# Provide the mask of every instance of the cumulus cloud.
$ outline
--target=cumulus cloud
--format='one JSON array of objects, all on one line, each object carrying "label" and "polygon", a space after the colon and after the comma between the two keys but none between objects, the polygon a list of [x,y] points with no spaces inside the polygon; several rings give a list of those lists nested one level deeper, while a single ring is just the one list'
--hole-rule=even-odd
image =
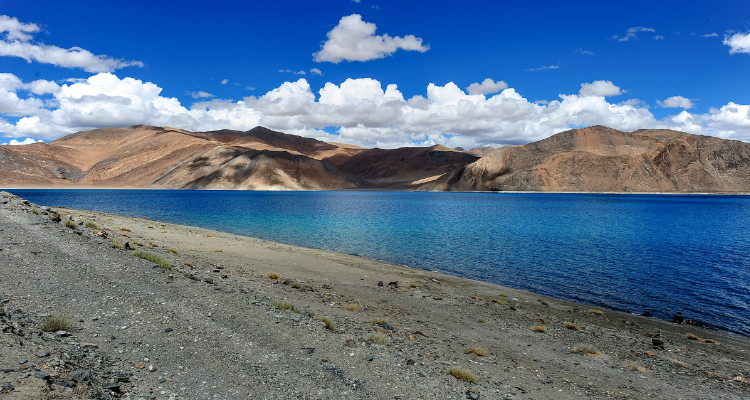
[{"label": "cumulus cloud", "polygon": [[591,83],[582,83],[580,88],[579,94],[583,96],[601,96],[606,97],[611,96],[615,96],[619,95],[623,93],[620,87],[616,86],[610,81],[598,80]]},{"label": "cumulus cloud", "polygon": [[665,108],[677,108],[690,109],[694,107],[693,103],[690,99],[680,96],[673,96],[668,98],[663,101],[657,101],[660,107]]},{"label": "cumulus cloud", "polygon": [[110,72],[120,68],[131,66],[143,67],[143,63],[139,61],[127,61],[113,58],[103,55],[96,55],[79,47],[74,47],[67,49],[49,45],[31,43],[33,38],[31,34],[39,31],[38,25],[23,23],[14,18],[2,15],[0,19],[0,35],[4,34],[4,38],[0,42],[0,56],[8,56],[24,58],[29,63],[33,61],[69,68],[80,68],[88,72]]},{"label": "cumulus cloud", "polygon": [[314,75],[322,76],[323,74],[321,70],[317,68],[314,68],[310,70],[310,73]]},{"label": "cumulus cloud", "polygon": [[20,141],[14,139],[9,142],[3,143],[3,145],[9,145],[13,146],[20,145],[24,145],[36,143],[41,143],[44,141],[42,140],[36,140],[32,138],[27,138],[25,139]]},{"label": "cumulus cloud", "polygon": [[482,83],[473,83],[466,88],[470,94],[487,94],[499,92],[504,89],[508,88],[508,84],[503,81],[498,81],[496,82],[490,78],[486,78]]},{"label": "cumulus cloud", "polygon": [[304,71],[296,71],[289,69],[285,69],[287,70],[280,70],[277,72],[284,73],[291,73],[299,75],[306,75],[306,72]]},{"label": "cumulus cloud", "polygon": [[593,55],[594,53],[592,51],[586,50],[579,48],[574,51],[579,54],[588,55]]},{"label": "cumulus cloud", "polygon": [[[161,96],[162,89],[155,84],[130,78],[120,78],[110,73],[101,73],[82,80],[62,84],[57,92],[52,94],[54,105],[43,102],[33,95],[23,98],[16,95],[26,84],[14,76],[0,77],[0,116],[9,115],[8,108],[19,118],[14,124],[0,119],[0,133],[8,139],[38,138],[53,139],[72,132],[100,127],[145,124],[174,127],[196,131],[223,129],[247,130],[259,125],[297,135],[366,146],[391,147],[440,144],[465,147],[484,145],[521,144],[541,139],[572,127],[600,124],[627,131],[643,128],[667,128],[740,140],[750,140],[750,106],[730,103],[707,114],[692,114],[687,111],[659,120],[635,98],[618,104],[610,102],[603,96],[621,89],[606,81],[587,82],[587,90],[604,90],[605,95],[563,94],[547,103],[529,101],[513,88],[507,88],[494,95],[472,94],[449,82],[443,85],[429,84],[423,94],[406,98],[395,84],[384,85],[371,78],[349,79],[339,84],[328,82],[315,93],[305,79],[285,83],[259,96],[249,96],[240,101],[213,100],[196,103],[187,109],[178,99]],[[324,131],[328,127],[338,127],[335,134]]]},{"label": "cumulus cloud", "polygon": [[226,85],[229,81],[228,79],[223,79],[221,82],[222,85]]},{"label": "cumulus cloud", "polygon": [[725,45],[730,46],[730,54],[741,53],[750,53],[750,32],[744,34],[742,33],[737,33],[731,36],[725,36],[723,43]]},{"label": "cumulus cloud", "polygon": [[622,42],[629,41],[629,40],[637,38],[637,33],[642,32],[655,32],[655,30],[651,28],[645,27],[631,27],[625,32],[627,33],[623,36],[614,35],[610,38]]},{"label": "cumulus cloud", "polygon": [[186,94],[188,94],[194,98],[207,98],[214,97],[214,95],[204,91],[194,91],[192,92],[186,92]]},{"label": "cumulus cloud", "polygon": [[652,39],[657,40],[663,40],[665,39],[664,36],[658,35],[657,35]]},{"label": "cumulus cloud", "polygon": [[360,14],[353,14],[341,18],[337,26],[327,33],[327,39],[323,44],[320,51],[313,54],[314,61],[338,63],[342,61],[366,61],[383,58],[392,54],[400,49],[410,51],[426,52],[430,45],[422,45],[422,39],[409,34],[404,37],[392,37],[387,34],[381,35],[375,35],[377,28],[374,23],[364,22]]},{"label": "cumulus cloud", "polygon": [[544,70],[559,69],[560,67],[555,65],[551,65],[549,66],[545,66],[537,68],[526,69],[525,71],[539,71]]},{"label": "cumulus cloud", "polygon": [[720,36],[718,34],[714,32],[715,33],[705,34],[700,36],[706,38],[711,37],[716,37]]}]

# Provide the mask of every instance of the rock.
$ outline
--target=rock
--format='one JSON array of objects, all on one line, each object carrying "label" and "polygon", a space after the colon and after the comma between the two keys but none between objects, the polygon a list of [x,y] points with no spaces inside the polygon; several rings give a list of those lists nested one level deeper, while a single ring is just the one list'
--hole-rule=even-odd
[{"label": "rock", "polygon": [[203,282],[205,282],[209,284],[213,284],[214,282],[213,278],[205,278],[204,277]]},{"label": "rock", "polygon": [[79,343],[79,346],[83,348],[96,348],[100,347],[98,345],[93,343],[92,343],[83,342]]},{"label": "rock", "polygon": [[659,347],[663,349],[664,347],[664,341],[660,340],[662,339],[652,338],[652,345],[655,347]]},{"label": "rock", "polygon": [[4,382],[0,383],[0,393],[5,392],[11,392],[16,389],[15,388],[10,382]]},{"label": "rock", "polygon": [[328,284],[326,284],[322,285],[322,288],[325,289],[329,290],[332,289],[332,285]]},{"label": "rock", "polygon": [[409,358],[406,362],[406,365],[409,366],[413,366],[415,364],[414,360],[410,359]]},{"label": "rock", "polygon": [[377,286],[381,287],[384,286],[384,282],[383,281],[379,281],[377,285]]},{"label": "rock", "polygon": [[148,370],[151,372],[153,372],[157,370],[157,368],[153,365],[149,365]]},{"label": "rock", "polygon": [[6,373],[13,372],[16,370],[14,369],[0,369],[0,373]]},{"label": "rock", "polygon": [[367,361],[373,361],[374,359],[374,357],[373,356],[369,356],[364,359]]},{"label": "rock", "polygon": [[159,376],[157,379],[157,380],[159,383],[163,383],[166,382],[166,378],[163,376]]},{"label": "rock", "polygon": [[72,335],[72,334],[66,331],[62,330],[59,330],[55,332],[56,336],[61,337],[68,337]]},{"label": "rock", "polygon": [[50,355],[50,352],[45,350],[44,351],[40,351],[35,353],[35,356],[40,357],[45,357]]},{"label": "rock", "polygon": [[50,375],[48,373],[41,371],[40,371],[35,374],[36,377],[41,379],[48,380],[50,379]]},{"label": "rock", "polygon": [[69,379],[80,382],[87,381],[90,376],[90,372],[85,370],[78,370],[72,372],[68,375]]},{"label": "rock", "polygon": [[479,400],[480,398],[480,392],[478,391],[471,390],[467,390],[465,394],[466,394],[466,398],[469,400]]},{"label": "rock", "polygon": [[386,322],[385,321],[382,325],[383,329],[387,330],[388,331],[395,331],[395,328]]},{"label": "rock", "polygon": [[75,387],[75,384],[71,382],[66,381],[63,381],[59,382],[54,382],[51,384],[56,385],[63,387],[70,388]]},{"label": "rock", "polygon": [[173,328],[166,328],[165,331],[165,333],[168,333],[173,331]]},{"label": "rock", "polygon": [[393,282],[389,282],[387,286],[390,287],[399,288],[398,282],[396,281],[391,281]]},{"label": "rock", "polygon": [[103,389],[118,392],[120,391],[121,385],[120,383],[110,383],[102,386]]},{"label": "rock", "polygon": [[139,361],[140,362],[136,362],[135,365],[136,368],[141,369],[145,368],[145,364],[144,363]]}]

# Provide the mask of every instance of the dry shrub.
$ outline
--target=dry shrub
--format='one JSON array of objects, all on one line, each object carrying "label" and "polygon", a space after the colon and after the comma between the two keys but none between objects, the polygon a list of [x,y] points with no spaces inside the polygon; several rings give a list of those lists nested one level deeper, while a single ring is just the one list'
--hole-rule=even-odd
[{"label": "dry shrub", "polygon": [[477,355],[478,356],[483,357],[487,355],[487,351],[483,348],[475,345],[471,346],[464,350],[464,353],[467,354]]},{"label": "dry shrub", "polygon": [[450,367],[446,373],[462,381],[472,383],[478,383],[478,378],[471,372],[465,369],[457,367]]},{"label": "dry shrub", "polygon": [[590,345],[584,344],[578,344],[573,350],[573,352],[578,352],[592,355],[599,356],[603,354],[597,349]]},{"label": "dry shrub", "polygon": [[267,277],[270,279],[275,279],[277,280],[281,278],[281,275],[277,273],[273,272],[271,272],[267,274]]},{"label": "dry shrub", "polygon": [[569,321],[567,321],[563,324],[565,328],[577,331],[580,331],[581,328],[575,324]]},{"label": "dry shrub", "polygon": [[533,331],[542,333],[546,333],[547,331],[545,327],[541,326],[532,326],[530,329]]}]

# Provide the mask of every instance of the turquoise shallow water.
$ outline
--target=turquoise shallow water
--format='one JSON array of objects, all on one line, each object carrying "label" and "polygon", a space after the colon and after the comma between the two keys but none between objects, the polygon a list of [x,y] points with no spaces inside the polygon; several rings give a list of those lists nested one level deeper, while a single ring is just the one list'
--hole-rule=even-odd
[{"label": "turquoise shallow water", "polygon": [[458,193],[385,192],[276,192],[109,190],[11,190],[16,194],[38,204],[88,209],[202,227],[292,244],[366,256],[414,267],[483,280],[556,297],[637,313],[649,312],[659,318],[669,319],[676,312],[712,326],[748,335],[750,327],[750,196]]}]

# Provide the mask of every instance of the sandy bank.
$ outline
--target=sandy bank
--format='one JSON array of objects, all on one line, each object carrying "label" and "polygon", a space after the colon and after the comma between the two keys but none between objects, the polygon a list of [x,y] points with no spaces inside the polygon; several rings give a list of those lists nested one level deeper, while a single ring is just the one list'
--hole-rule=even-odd
[{"label": "sandy bank", "polygon": [[[403,267],[359,257],[280,244],[203,229],[87,211],[64,209],[48,210],[2,192],[0,208],[0,295],[5,315],[0,317],[0,369],[9,369],[0,378],[15,388],[2,398],[96,398],[101,395],[152,398],[346,398],[351,399],[504,398],[524,399],[613,398],[749,398],[748,338],[586,306],[490,284]],[[42,333],[38,327],[45,314],[62,313],[72,316],[71,337]],[[113,242],[165,256],[174,269],[163,269],[114,247]],[[463,382],[445,372],[454,366],[475,375],[477,382]],[[89,379],[76,381],[76,371],[89,371]],[[70,216],[77,225],[74,230],[62,224]],[[118,391],[102,388],[122,380]],[[49,379],[35,377],[38,371],[50,374]],[[54,382],[70,382],[76,387],[62,387]],[[51,221],[57,211],[64,221]],[[330,330],[320,319],[329,319]],[[654,339],[664,344],[655,348]]]}]

